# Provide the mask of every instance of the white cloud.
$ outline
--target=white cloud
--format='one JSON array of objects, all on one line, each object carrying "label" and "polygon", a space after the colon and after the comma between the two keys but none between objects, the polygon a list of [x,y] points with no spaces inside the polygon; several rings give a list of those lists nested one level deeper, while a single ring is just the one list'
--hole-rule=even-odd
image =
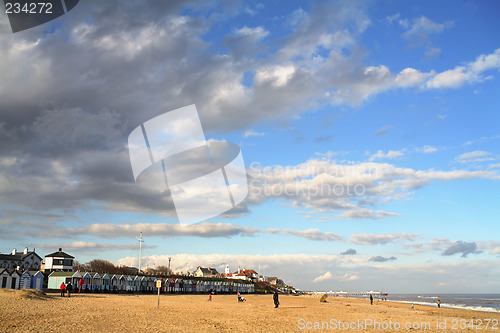
[{"label": "white cloud", "polygon": [[279,66],[265,67],[258,70],[255,76],[256,82],[261,85],[265,83],[269,82],[275,87],[284,87],[287,83],[293,76],[296,71],[295,67],[292,65],[287,65],[285,66]]},{"label": "white cloud", "polygon": [[248,130],[244,132],[243,137],[248,138],[246,137],[257,136],[264,136],[265,134],[266,133],[258,132],[257,132],[253,130]]},{"label": "white cloud", "polygon": [[415,151],[423,153],[433,153],[438,151],[439,150],[435,147],[428,145],[426,145],[420,148],[415,148]]},{"label": "white cloud", "polygon": [[416,44],[420,44],[426,41],[429,35],[441,33],[445,28],[449,27],[454,23],[448,22],[442,24],[434,22],[426,17],[422,15],[421,17],[413,19],[411,25],[406,21],[401,25],[405,28],[410,28],[402,36],[407,39]]},{"label": "white cloud", "polygon": [[469,163],[478,162],[491,161],[496,159],[493,155],[492,153],[484,151],[471,151],[473,152],[464,153],[460,155],[455,158],[455,161],[461,163]]},{"label": "white cloud", "polygon": [[137,235],[141,232],[159,237],[180,237],[184,236],[207,237],[228,237],[237,235],[250,236],[260,232],[259,229],[234,225],[227,223],[212,223],[204,222],[204,223],[193,225],[170,224],[164,223],[148,223],[126,224],[93,224],[73,229],[76,234],[95,235],[95,236],[115,238],[118,237],[133,237]]},{"label": "white cloud", "polygon": [[375,137],[387,134],[387,132],[393,128],[395,127],[391,125],[386,125],[382,127],[374,134]]},{"label": "white cloud", "polygon": [[337,218],[342,219],[348,219],[352,220],[357,219],[382,219],[386,217],[391,217],[400,216],[400,214],[380,210],[376,211],[363,208],[354,208],[356,209],[349,210],[338,215],[337,214]]},{"label": "white cloud", "polygon": [[313,283],[321,282],[327,280],[329,280],[333,278],[333,275],[329,272],[327,272],[322,275],[317,277],[313,280]]},{"label": "white cloud", "polygon": [[263,167],[256,162],[247,169],[249,177],[249,194],[246,200],[248,206],[259,204],[270,199],[278,198],[292,203],[296,207],[319,212],[346,211],[336,217],[343,218],[382,218],[388,216],[396,216],[396,213],[379,210],[372,210],[362,207],[367,204],[374,205],[384,204],[393,200],[399,200],[408,198],[412,191],[424,186],[435,180],[444,181],[478,178],[500,179],[499,173],[495,169],[473,171],[461,170],[442,171],[438,170],[416,170],[409,168],[400,168],[387,163],[345,161],[341,164],[324,157],[324,159],[313,159],[301,164],[289,166],[276,165]]},{"label": "white cloud", "polygon": [[367,245],[384,244],[403,241],[414,241],[418,236],[418,234],[406,233],[393,233],[389,234],[353,234],[351,237],[351,241],[356,244]]},{"label": "white cloud", "polygon": [[371,161],[372,161],[376,159],[395,159],[399,157],[404,156],[404,154],[406,151],[406,149],[403,149],[398,151],[390,150],[386,153],[385,153],[381,150],[379,150],[368,159]]},{"label": "white cloud", "polygon": [[317,229],[310,229],[302,231],[293,230],[289,229],[285,229],[281,231],[281,234],[286,235],[292,235],[304,238],[311,240],[328,241],[337,241],[343,239],[344,237],[334,233],[328,232],[321,232]]},{"label": "white cloud", "polygon": [[268,35],[269,35],[269,31],[266,30],[262,27],[260,27],[250,28],[246,26],[244,27],[239,29],[235,31],[235,35],[237,36],[241,36],[250,37],[255,40],[259,40],[262,39]]}]

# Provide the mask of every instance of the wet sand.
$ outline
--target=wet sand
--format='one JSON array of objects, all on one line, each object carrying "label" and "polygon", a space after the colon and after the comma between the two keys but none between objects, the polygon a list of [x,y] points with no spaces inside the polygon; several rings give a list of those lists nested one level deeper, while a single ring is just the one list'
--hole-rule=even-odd
[{"label": "wet sand", "polygon": [[[215,295],[210,303],[207,295],[160,295],[160,308],[157,309],[157,295],[97,294],[74,295],[70,298],[62,298],[55,294],[44,295],[30,291],[0,290],[0,332],[48,331],[53,332],[135,332],[139,331],[158,332],[295,332],[299,331],[390,332],[500,332],[500,313],[493,313],[430,307],[417,305],[412,310],[410,304],[376,301],[372,307],[367,300],[328,297],[328,303],[320,303],[318,296],[288,296],[280,295],[280,307],[275,309],[271,295],[244,295],[247,301],[239,304],[235,295]],[[496,319],[496,329],[492,327]],[[492,320],[487,328],[488,319]]]}]

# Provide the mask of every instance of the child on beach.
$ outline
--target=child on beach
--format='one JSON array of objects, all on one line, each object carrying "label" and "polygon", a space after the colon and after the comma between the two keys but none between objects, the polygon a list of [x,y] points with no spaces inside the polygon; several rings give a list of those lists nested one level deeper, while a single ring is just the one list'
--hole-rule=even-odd
[{"label": "child on beach", "polygon": [[212,295],[210,292],[209,296],[208,301],[212,301]]}]

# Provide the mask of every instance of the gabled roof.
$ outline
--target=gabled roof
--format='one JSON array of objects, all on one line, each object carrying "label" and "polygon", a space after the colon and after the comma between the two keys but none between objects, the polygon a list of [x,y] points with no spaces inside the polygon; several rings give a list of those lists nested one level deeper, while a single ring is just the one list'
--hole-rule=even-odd
[{"label": "gabled roof", "polygon": [[36,255],[40,260],[42,259],[36,252],[32,251],[30,251],[25,254],[22,252],[16,252],[16,254],[0,254],[0,260],[8,260],[21,261],[32,254]]},{"label": "gabled roof", "polygon": [[59,271],[54,271],[48,276],[51,277],[82,277],[80,273],[77,270],[76,272],[72,271],[61,272]]},{"label": "gabled roof", "polygon": [[62,251],[62,248],[59,248],[59,251],[55,252],[45,256],[46,257],[58,257],[69,258],[74,259],[74,257]]},{"label": "gabled roof", "polygon": [[219,273],[216,269],[212,268],[205,268],[200,266],[198,267],[202,272],[204,274],[209,274],[218,275]]}]

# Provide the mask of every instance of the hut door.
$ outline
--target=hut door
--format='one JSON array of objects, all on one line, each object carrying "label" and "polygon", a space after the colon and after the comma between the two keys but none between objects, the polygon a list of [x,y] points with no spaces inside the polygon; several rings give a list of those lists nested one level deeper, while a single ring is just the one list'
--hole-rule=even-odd
[{"label": "hut door", "polygon": [[11,284],[11,289],[15,289],[17,279],[14,277],[12,277]]},{"label": "hut door", "polygon": [[2,288],[6,288],[7,282],[7,277],[4,276],[2,280]]}]

